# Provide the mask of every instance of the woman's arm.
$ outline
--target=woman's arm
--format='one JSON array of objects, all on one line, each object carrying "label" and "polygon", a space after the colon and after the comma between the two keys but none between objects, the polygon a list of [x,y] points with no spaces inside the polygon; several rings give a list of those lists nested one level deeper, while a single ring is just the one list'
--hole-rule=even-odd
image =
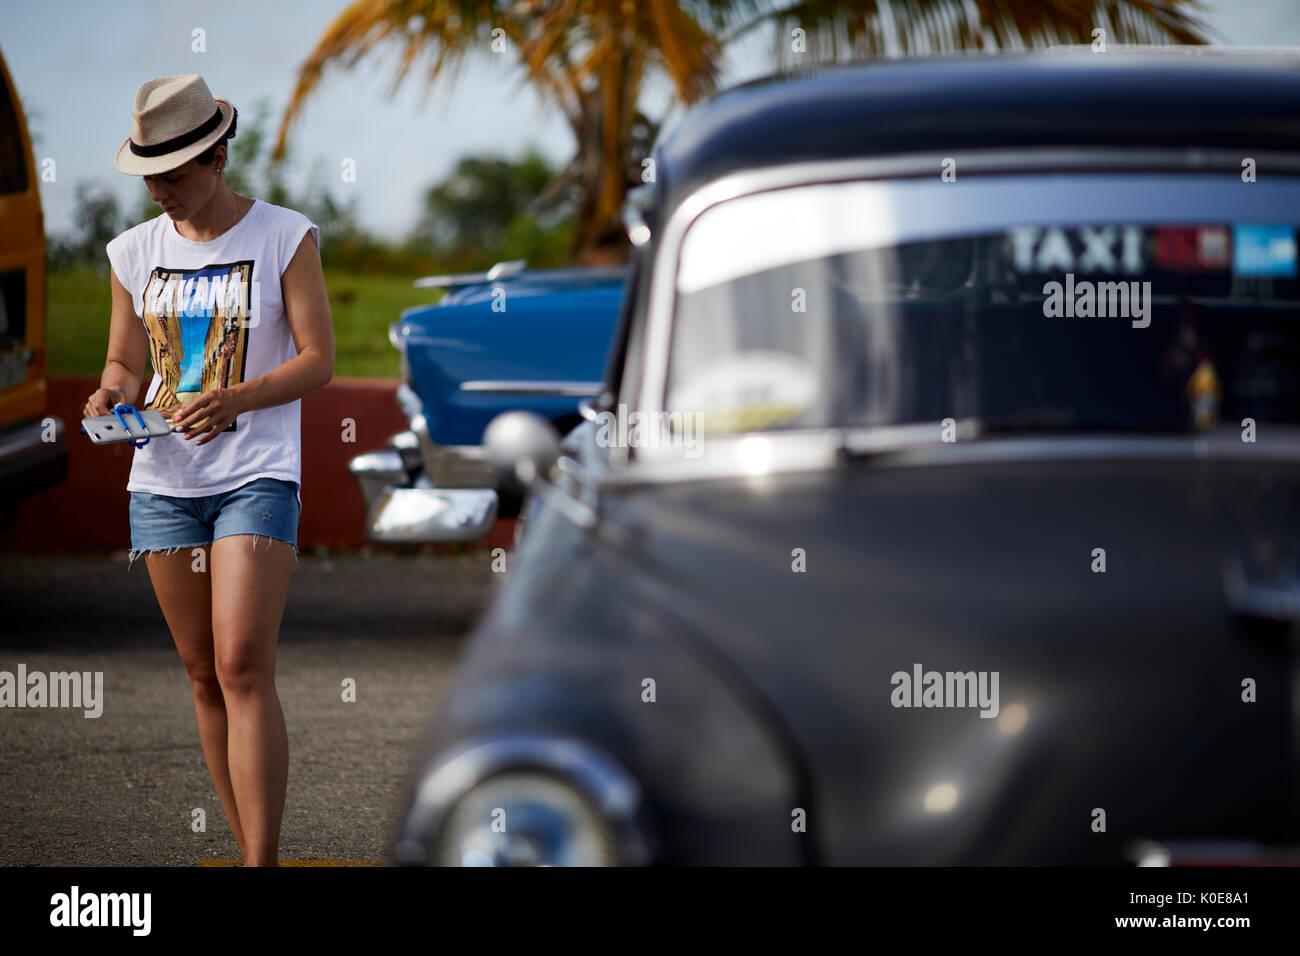
[{"label": "woman's arm", "polygon": [[[133,403],[138,395],[148,360],[148,336],[141,318],[135,311],[132,297],[110,266],[111,310],[109,338],[105,364],[100,381],[100,390],[90,397],[83,410],[90,416],[109,414],[113,403],[120,402]],[[113,389],[110,395],[100,394],[105,389]]]},{"label": "woman's arm", "polygon": [[329,383],[333,378],[334,348],[332,321],[319,253],[309,231],[304,237],[282,277],[282,294],[286,316],[298,355],[262,376],[228,388],[214,389],[176,411],[185,429],[194,429],[185,436],[202,435],[197,444],[206,443],[226,428],[240,412],[289,403]]}]

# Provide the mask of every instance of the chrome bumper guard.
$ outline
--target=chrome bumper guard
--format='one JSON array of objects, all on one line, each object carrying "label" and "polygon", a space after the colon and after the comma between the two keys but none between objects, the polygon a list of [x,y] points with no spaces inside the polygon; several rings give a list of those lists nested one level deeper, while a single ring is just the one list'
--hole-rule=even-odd
[{"label": "chrome bumper guard", "polygon": [[422,477],[414,488],[387,487],[370,507],[366,522],[366,533],[371,540],[383,543],[460,542],[478,540],[489,533],[497,517],[498,497],[494,489],[446,489],[431,487]]},{"label": "chrome bumper guard", "polygon": [[412,428],[389,437],[386,448],[352,457],[348,468],[357,483],[367,511],[365,528],[368,539],[381,543],[466,542],[487,536],[497,518],[498,502],[495,481],[479,446],[438,446],[430,441],[418,396],[404,384],[398,387],[397,399],[411,423]]}]

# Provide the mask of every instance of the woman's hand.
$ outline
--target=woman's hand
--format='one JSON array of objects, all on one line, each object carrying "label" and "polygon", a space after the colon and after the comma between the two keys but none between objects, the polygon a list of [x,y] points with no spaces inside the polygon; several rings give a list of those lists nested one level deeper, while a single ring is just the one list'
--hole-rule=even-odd
[{"label": "woman's hand", "polygon": [[207,443],[228,426],[245,407],[240,395],[234,388],[219,388],[204,393],[195,401],[180,406],[172,413],[173,427],[185,432],[184,436],[187,440],[199,435],[203,436],[195,444],[200,445]]},{"label": "woman's hand", "polygon": [[90,395],[83,407],[82,418],[97,417],[112,414],[112,406],[126,401],[126,395],[119,389],[101,387]]}]

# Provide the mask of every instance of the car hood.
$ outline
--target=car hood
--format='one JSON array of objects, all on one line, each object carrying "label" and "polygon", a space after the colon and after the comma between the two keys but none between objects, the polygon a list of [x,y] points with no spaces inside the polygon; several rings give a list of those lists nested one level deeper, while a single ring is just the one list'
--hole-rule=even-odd
[{"label": "car hood", "polygon": [[624,291],[623,281],[593,280],[552,285],[514,282],[508,286],[459,290],[445,302],[404,312],[397,328],[405,349],[411,386],[419,396],[431,439],[438,445],[478,445],[490,419],[504,411],[524,408],[551,419],[574,415],[579,397],[597,394]]},{"label": "car hood", "polygon": [[[888,468],[859,463],[834,471],[774,478],[668,484],[622,492],[610,501],[609,520],[641,529],[641,552],[628,574],[675,608],[772,703],[807,762],[814,802],[807,830],[826,861],[842,863],[978,863],[1121,862],[1143,841],[1296,841],[1297,655],[1278,620],[1295,612],[1272,600],[1294,581],[1300,514],[1300,472],[1294,464],[1190,461],[1071,461]],[[997,674],[997,706],[953,706],[968,683],[948,674],[984,676],[986,697]]]}]

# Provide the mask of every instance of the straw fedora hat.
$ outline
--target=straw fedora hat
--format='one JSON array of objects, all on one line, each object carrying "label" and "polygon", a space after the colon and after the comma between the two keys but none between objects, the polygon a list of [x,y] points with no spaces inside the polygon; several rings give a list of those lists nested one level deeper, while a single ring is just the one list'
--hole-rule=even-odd
[{"label": "straw fedora hat", "polygon": [[234,121],[235,109],[228,100],[213,97],[202,77],[196,74],[163,77],[150,80],[140,86],[135,93],[131,134],[118,149],[114,162],[117,170],[130,175],[151,175],[164,173],[186,163],[220,140]]}]

